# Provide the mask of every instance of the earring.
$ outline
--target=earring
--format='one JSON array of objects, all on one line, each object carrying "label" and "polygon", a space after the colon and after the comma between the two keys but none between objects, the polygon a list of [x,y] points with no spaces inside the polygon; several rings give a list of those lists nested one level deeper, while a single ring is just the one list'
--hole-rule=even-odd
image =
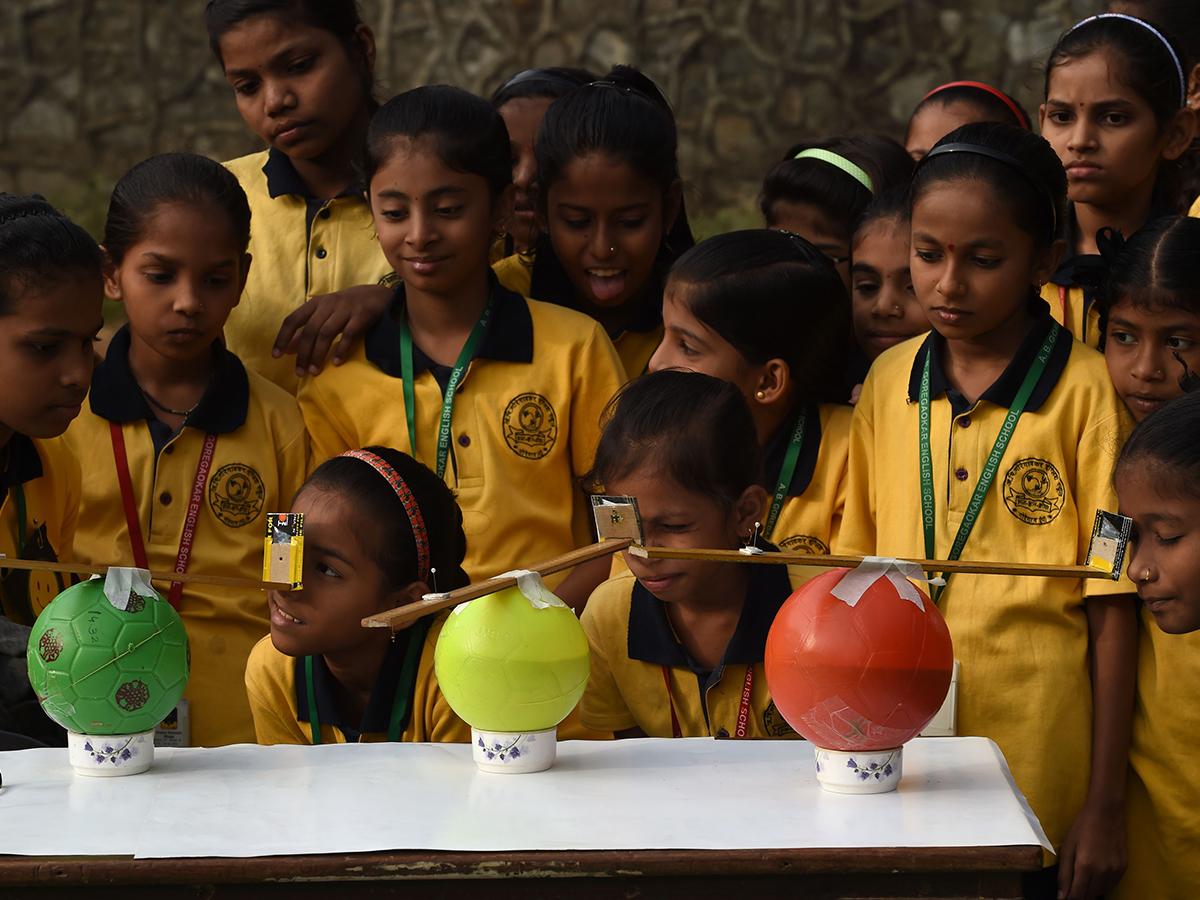
[{"label": "earring", "polygon": [[615,245],[614,247],[610,247],[610,253],[615,253]]},{"label": "earring", "polygon": [[753,526],[749,531],[748,535],[739,551],[742,555],[755,556],[764,554],[763,549],[757,546],[757,537],[762,523],[756,521]]},{"label": "earring", "polygon": [[765,399],[765,394],[763,390],[758,390],[755,395],[757,399],[761,401]]}]

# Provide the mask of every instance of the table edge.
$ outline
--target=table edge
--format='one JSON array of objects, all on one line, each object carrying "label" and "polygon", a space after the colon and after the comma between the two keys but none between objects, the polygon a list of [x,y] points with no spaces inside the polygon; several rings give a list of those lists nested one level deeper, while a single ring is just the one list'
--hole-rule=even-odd
[{"label": "table edge", "polygon": [[445,878],[474,879],[572,877],[630,877],[798,875],[845,872],[874,873],[1028,872],[1043,867],[1042,848],[1034,844],[993,847],[930,848],[823,848],[751,850],[519,851],[503,853],[423,852],[408,851],[294,856],[137,859],[130,857],[28,857],[0,855],[0,886],[301,882],[308,881],[378,881]]}]

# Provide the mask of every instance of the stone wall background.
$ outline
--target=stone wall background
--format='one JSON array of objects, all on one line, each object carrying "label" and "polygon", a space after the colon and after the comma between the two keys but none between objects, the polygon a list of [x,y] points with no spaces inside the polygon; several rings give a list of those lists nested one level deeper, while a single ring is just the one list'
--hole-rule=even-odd
[{"label": "stone wall background", "polygon": [[[693,191],[688,201],[708,233],[733,223],[753,224],[753,199],[765,169],[796,140],[846,131],[881,131],[901,139],[910,110],[930,87],[958,77],[984,81],[1006,89],[1035,112],[1041,90],[1039,66],[1062,29],[1102,8],[1101,0],[924,0],[473,0],[363,0],[364,15],[379,37],[378,77],[386,94],[423,83],[448,82],[485,94],[511,73],[532,65],[583,65],[602,71],[614,62],[633,62],[663,86],[678,112],[683,172]],[[188,149],[224,160],[261,147],[237,114],[230,89],[209,53],[203,26],[204,0],[0,0],[0,190],[42,193],[98,235],[112,184],[129,166],[154,153]]]}]

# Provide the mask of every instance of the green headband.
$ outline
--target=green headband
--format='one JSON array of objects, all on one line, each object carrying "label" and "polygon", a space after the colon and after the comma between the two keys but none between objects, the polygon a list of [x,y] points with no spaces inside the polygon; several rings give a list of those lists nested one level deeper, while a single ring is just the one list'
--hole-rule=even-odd
[{"label": "green headband", "polygon": [[793,159],[815,159],[833,165],[852,177],[866,188],[870,193],[874,193],[873,183],[868,173],[860,167],[844,157],[827,150],[814,148],[804,150],[797,154]]}]

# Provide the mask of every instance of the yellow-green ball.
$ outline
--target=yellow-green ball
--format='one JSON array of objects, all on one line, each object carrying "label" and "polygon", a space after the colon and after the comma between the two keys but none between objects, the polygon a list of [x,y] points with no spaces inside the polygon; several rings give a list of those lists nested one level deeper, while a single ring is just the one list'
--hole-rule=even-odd
[{"label": "yellow-green ball", "polygon": [[440,633],[435,652],[435,667],[439,686],[449,705],[465,722],[482,731],[525,733],[554,728],[573,710],[584,692],[591,666],[587,638],[574,612],[566,607],[534,608],[516,587],[474,600],[448,617]]}]

